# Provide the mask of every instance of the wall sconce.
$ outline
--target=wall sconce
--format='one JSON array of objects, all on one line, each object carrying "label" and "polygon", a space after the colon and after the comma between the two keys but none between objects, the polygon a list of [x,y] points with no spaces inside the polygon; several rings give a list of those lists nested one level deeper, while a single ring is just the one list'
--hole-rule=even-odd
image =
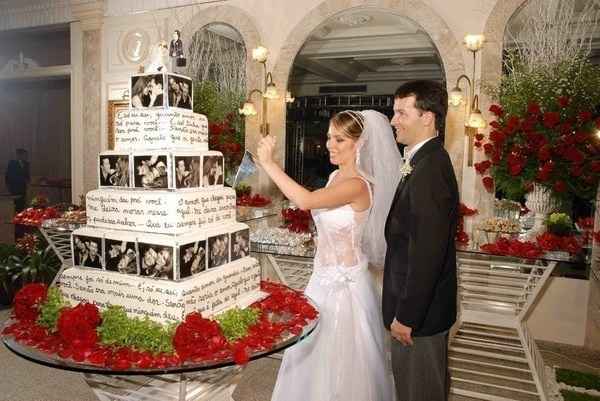
[{"label": "wall sconce", "polygon": [[[239,114],[246,116],[253,116],[258,114],[251,98],[254,93],[260,93],[262,100],[262,111],[261,116],[260,131],[263,136],[269,135],[269,125],[267,122],[268,112],[267,103],[267,99],[277,99],[280,97],[275,84],[274,84],[271,72],[267,72],[267,68],[266,65],[268,57],[268,50],[264,47],[260,46],[252,50],[252,56],[253,60],[262,64],[263,65],[264,77],[262,90],[260,89],[253,89],[249,92],[246,100],[243,105],[239,110]],[[289,91],[286,95],[286,103],[290,97],[293,100]]]},{"label": "wall sconce", "polygon": [[464,39],[465,46],[473,55],[473,67],[471,80],[468,76],[463,74],[458,77],[455,87],[450,92],[448,98],[449,105],[455,107],[460,106],[463,102],[463,92],[460,86],[460,82],[464,79],[467,83],[468,95],[468,99],[466,111],[467,118],[465,121],[466,133],[469,139],[468,150],[468,166],[473,166],[473,140],[478,129],[484,128],[488,125],[483,117],[478,105],[478,95],[475,95],[475,80],[476,58],[477,53],[483,46],[485,39],[484,35],[466,35]]}]

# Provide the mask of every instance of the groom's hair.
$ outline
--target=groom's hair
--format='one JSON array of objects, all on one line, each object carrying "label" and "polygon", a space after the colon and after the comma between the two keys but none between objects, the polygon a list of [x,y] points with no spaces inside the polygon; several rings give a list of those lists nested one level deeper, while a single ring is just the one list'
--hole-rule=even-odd
[{"label": "groom's hair", "polygon": [[445,86],[437,82],[429,80],[416,80],[405,83],[398,88],[395,93],[395,98],[403,98],[415,96],[415,108],[425,112],[427,111],[432,112],[435,116],[435,127],[441,137],[444,135],[446,117],[448,105],[448,94]]}]

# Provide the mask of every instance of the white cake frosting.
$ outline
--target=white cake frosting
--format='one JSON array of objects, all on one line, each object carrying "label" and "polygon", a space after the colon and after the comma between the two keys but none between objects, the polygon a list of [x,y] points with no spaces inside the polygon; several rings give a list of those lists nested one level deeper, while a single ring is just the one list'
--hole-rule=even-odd
[{"label": "white cake frosting", "polygon": [[102,189],[90,191],[86,196],[86,203],[87,223],[92,226],[110,229],[118,229],[152,233],[179,234],[189,233],[194,230],[235,221],[236,213],[236,200],[235,191],[228,187],[215,187],[211,188],[183,191],[152,190]]},{"label": "white cake frosting", "polygon": [[208,122],[206,116],[187,110],[168,108],[162,109],[131,109],[119,111],[116,116],[114,125],[115,139],[115,150],[119,151],[140,150],[178,149],[187,150],[208,150]]}]

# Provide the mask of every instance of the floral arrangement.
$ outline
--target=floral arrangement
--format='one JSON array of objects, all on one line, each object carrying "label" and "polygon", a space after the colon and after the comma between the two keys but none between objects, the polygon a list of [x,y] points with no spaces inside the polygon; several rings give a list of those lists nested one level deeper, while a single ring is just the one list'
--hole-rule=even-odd
[{"label": "floral arrangement", "polygon": [[[489,110],[496,119],[490,123],[491,130],[487,139],[481,134],[477,134],[475,146],[485,153],[486,159],[475,165],[477,172],[483,176],[483,184],[488,191],[500,190],[507,198],[517,201],[537,183],[551,190],[556,197],[566,200],[575,196],[589,201],[594,197],[600,177],[600,142],[595,134],[600,128],[600,120],[595,114],[594,106],[600,103],[600,67],[593,65],[582,52],[573,58],[570,51],[546,57],[526,46],[514,53],[509,53],[505,66],[509,73],[502,76],[499,86],[489,90],[498,103],[491,106]],[[547,35],[539,35],[537,44],[548,51],[554,51],[557,44],[552,39],[562,43],[568,35],[559,35],[551,38]],[[564,46],[579,46],[576,42]],[[573,49],[576,53],[582,49]]]},{"label": "floral arrangement", "polygon": [[239,206],[260,207],[264,207],[270,204],[271,200],[269,197],[263,196],[257,193],[253,195],[249,194],[240,196],[236,198],[236,205]]},{"label": "floral arrangement", "polygon": [[306,325],[317,317],[318,313],[301,293],[279,284],[263,281],[260,288],[270,295],[245,310],[233,309],[219,316],[214,320],[204,318],[197,312],[189,313],[180,324],[161,325],[148,319],[129,318],[121,307],[113,306],[101,312],[95,305],[84,303],[71,307],[62,297],[58,289],[37,283],[27,285],[16,294],[13,315],[14,322],[3,331],[4,335],[15,337],[17,341],[49,354],[55,354],[64,359],[70,359],[76,362],[108,367],[117,370],[126,370],[132,368],[162,368],[181,365],[187,362],[224,361],[232,358],[238,365],[248,362],[250,353],[269,349],[286,333],[299,334]]},{"label": "floral arrangement", "polygon": [[31,226],[40,227],[43,221],[49,219],[56,218],[60,217],[61,213],[57,209],[53,207],[42,207],[40,208],[30,207],[16,214],[13,220],[13,224],[17,224]]},{"label": "floral arrangement", "polygon": [[472,209],[468,207],[465,204],[461,203],[459,205],[457,228],[455,239],[456,242],[462,245],[467,245],[469,242],[469,238],[468,234],[464,230],[464,217],[472,216],[478,213],[477,209]]},{"label": "floral arrangement", "polygon": [[292,232],[299,233],[310,233],[310,230],[312,222],[312,217],[309,211],[296,208],[287,208],[282,210],[283,226]]},{"label": "floral arrangement", "polygon": [[233,113],[227,115],[225,119],[219,122],[209,122],[209,148],[223,153],[225,159],[226,169],[226,173],[233,173],[236,165],[237,167],[240,163],[243,155],[244,148],[243,143],[244,138],[240,131],[235,129],[233,121],[234,118]]},{"label": "floral arrangement", "polygon": [[527,258],[539,258],[543,253],[542,249],[535,243],[527,241],[522,241],[515,239],[500,238],[495,242],[482,245],[480,248],[485,252],[496,255],[503,255]]}]

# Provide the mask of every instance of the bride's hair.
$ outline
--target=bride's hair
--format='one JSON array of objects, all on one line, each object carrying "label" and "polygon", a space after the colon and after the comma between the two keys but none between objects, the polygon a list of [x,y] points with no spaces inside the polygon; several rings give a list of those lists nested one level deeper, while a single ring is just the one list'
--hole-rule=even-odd
[{"label": "bride's hair", "polygon": [[330,124],[337,130],[343,133],[351,138],[355,140],[359,139],[364,129],[364,118],[360,112],[356,112],[351,110],[346,110],[338,113],[331,119]]}]

